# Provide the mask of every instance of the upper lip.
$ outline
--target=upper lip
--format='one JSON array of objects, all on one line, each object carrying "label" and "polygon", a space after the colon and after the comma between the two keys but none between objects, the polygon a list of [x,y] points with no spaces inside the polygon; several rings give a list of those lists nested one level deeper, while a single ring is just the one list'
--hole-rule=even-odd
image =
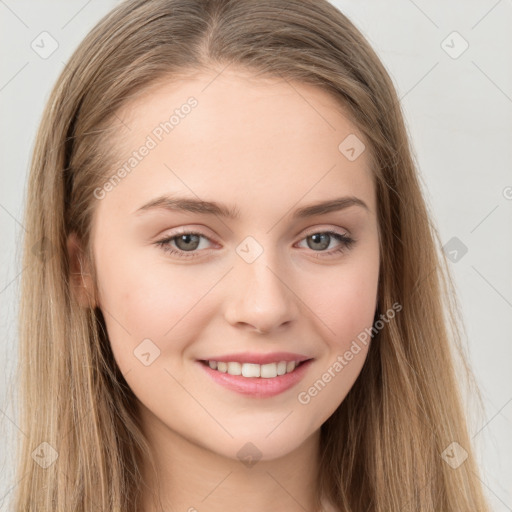
[{"label": "upper lip", "polygon": [[265,364],[283,361],[287,362],[292,361],[300,362],[312,359],[311,357],[305,355],[288,352],[277,352],[265,354],[261,354],[252,352],[246,352],[242,353],[225,354],[202,359],[204,361],[238,362],[242,363]]}]

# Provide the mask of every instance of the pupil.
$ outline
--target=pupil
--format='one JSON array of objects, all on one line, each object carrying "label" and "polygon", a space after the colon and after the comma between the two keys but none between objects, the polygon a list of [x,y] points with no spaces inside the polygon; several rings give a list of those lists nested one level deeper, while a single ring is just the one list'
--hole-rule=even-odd
[{"label": "pupil", "polygon": [[[319,234],[315,234],[310,237],[313,241],[315,243],[320,243],[321,247],[315,247],[317,248],[324,249],[328,247],[329,243],[329,239],[330,235],[323,233]],[[325,238],[324,243],[320,242],[320,237],[324,237]]]},{"label": "pupil", "polygon": [[[196,235],[190,234],[184,234],[179,237],[176,242],[179,248],[184,250],[189,249],[193,249],[197,248],[198,242],[198,238],[200,238]],[[185,243],[185,247],[180,247],[180,246],[181,241]],[[192,248],[189,244],[192,242],[193,247]],[[192,240],[193,237],[197,238],[195,239],[197,240]],[[195,245],[194,247],[194,243],[195,241]]]}]

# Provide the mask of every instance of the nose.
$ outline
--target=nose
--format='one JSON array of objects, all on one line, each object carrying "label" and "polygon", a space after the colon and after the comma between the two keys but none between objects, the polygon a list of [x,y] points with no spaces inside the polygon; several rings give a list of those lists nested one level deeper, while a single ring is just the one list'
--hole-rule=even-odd
[{"label": "nose", "polygon": [[280,266],[265,256],[266,252],[250,264],[242,260],[238,261],[235,266],[235,271],[231,273],[231,282],[228,286],[228,299],[225,314],[226,320],[235,327],[253,330],[259,333],[270,333],[291,324],[298,318],[299,310],[297,303],[298,299],[293,291],[293,286],[290,282],[289,272],[284,272]]}]

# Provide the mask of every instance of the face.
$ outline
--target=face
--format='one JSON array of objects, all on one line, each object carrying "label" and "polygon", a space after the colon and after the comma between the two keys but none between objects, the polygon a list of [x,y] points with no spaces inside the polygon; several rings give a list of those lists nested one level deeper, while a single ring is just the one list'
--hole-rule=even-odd
[{"label": "face", "polygon": [[375,194],[367,142],[329,94],[312,86],[253,77],[245,72],[224,71],[221,75],[197,75],[181,82],[165,83],[140,96],[117,115],[124,122],[118,133],[119,162],[95,192],[96,208],[93,221],[92,240],[97,276],[98,304],[104,315],[114,357],[137,398],[145,427],[225,457],[240,458],[240,449],[256,450],[263,460],[272,460],[300,447],[336,410],[358,377],[368,351],[368,344],[353,348],[358,335],[372,325],[377,303],[379,244]]}]

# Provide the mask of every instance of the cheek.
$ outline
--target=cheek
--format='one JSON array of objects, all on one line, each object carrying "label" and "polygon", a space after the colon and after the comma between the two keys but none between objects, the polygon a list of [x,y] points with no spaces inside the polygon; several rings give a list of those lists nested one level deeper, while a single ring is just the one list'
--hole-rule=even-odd
[{"label": "cheek", "polygon": [[328,327],[324,338],[327,348],[325,356],[312,378],[302,386],[297,395],[297,400],[304,416],[310,421],[309,429],[317,428],[330,417],[345,398],[357,379],[365,362],[371,342],[371,335],[378,295],[379,259],[376,243],[366,253],[362,253],[331,277],[328,290],[325,294],[316,293],[314,297],[319,315]]},{"label": "cheek", "polygon": [[349,265],[336,274],[331,276],[322,294],[319,289],[313,294],[309,294],[314,303],[315,310],[326,326],[327,338],[332,346],[341,351],[366,328],[372,326],[377,305],[378,287],[378,260],[374,259],[366,261],[361,261],[354,265]]},{"label": "cheek", "polygon": [[331,416],[343,401],[353,386],[359,375],[366,359],[371,343],[371,329],[374,320],[378,287],[378,265],[363,265],[357,269],[355,267],[331,280],[329,291],[323,294],[318,293],[311,298],[315,301],[315,310],[325,326],[322,330],[324,334],[325,352],[314,372],[299,389],[296,397],[299,409],[309,431],[316,429]]},{"label": "cheek", "polygon": [[149,340],[156,345],[162,356],[169,352],[176,353],[185,349],[186,342],[179,340],[194,339],[194,334],[199,334],[206,312],[198,306],[216,281],[208,279],[200,279],[189,270],[181,267],[166,271],[155,265],[145,267],[136,257],[129,260],[113,253],[109,255],[103,253],[100,258],[97,270],[100,296],[100,307],[104,316],[113,353],[122,371],[128,371],[137,361],[134,357],[134,351],[145,340]]}]

